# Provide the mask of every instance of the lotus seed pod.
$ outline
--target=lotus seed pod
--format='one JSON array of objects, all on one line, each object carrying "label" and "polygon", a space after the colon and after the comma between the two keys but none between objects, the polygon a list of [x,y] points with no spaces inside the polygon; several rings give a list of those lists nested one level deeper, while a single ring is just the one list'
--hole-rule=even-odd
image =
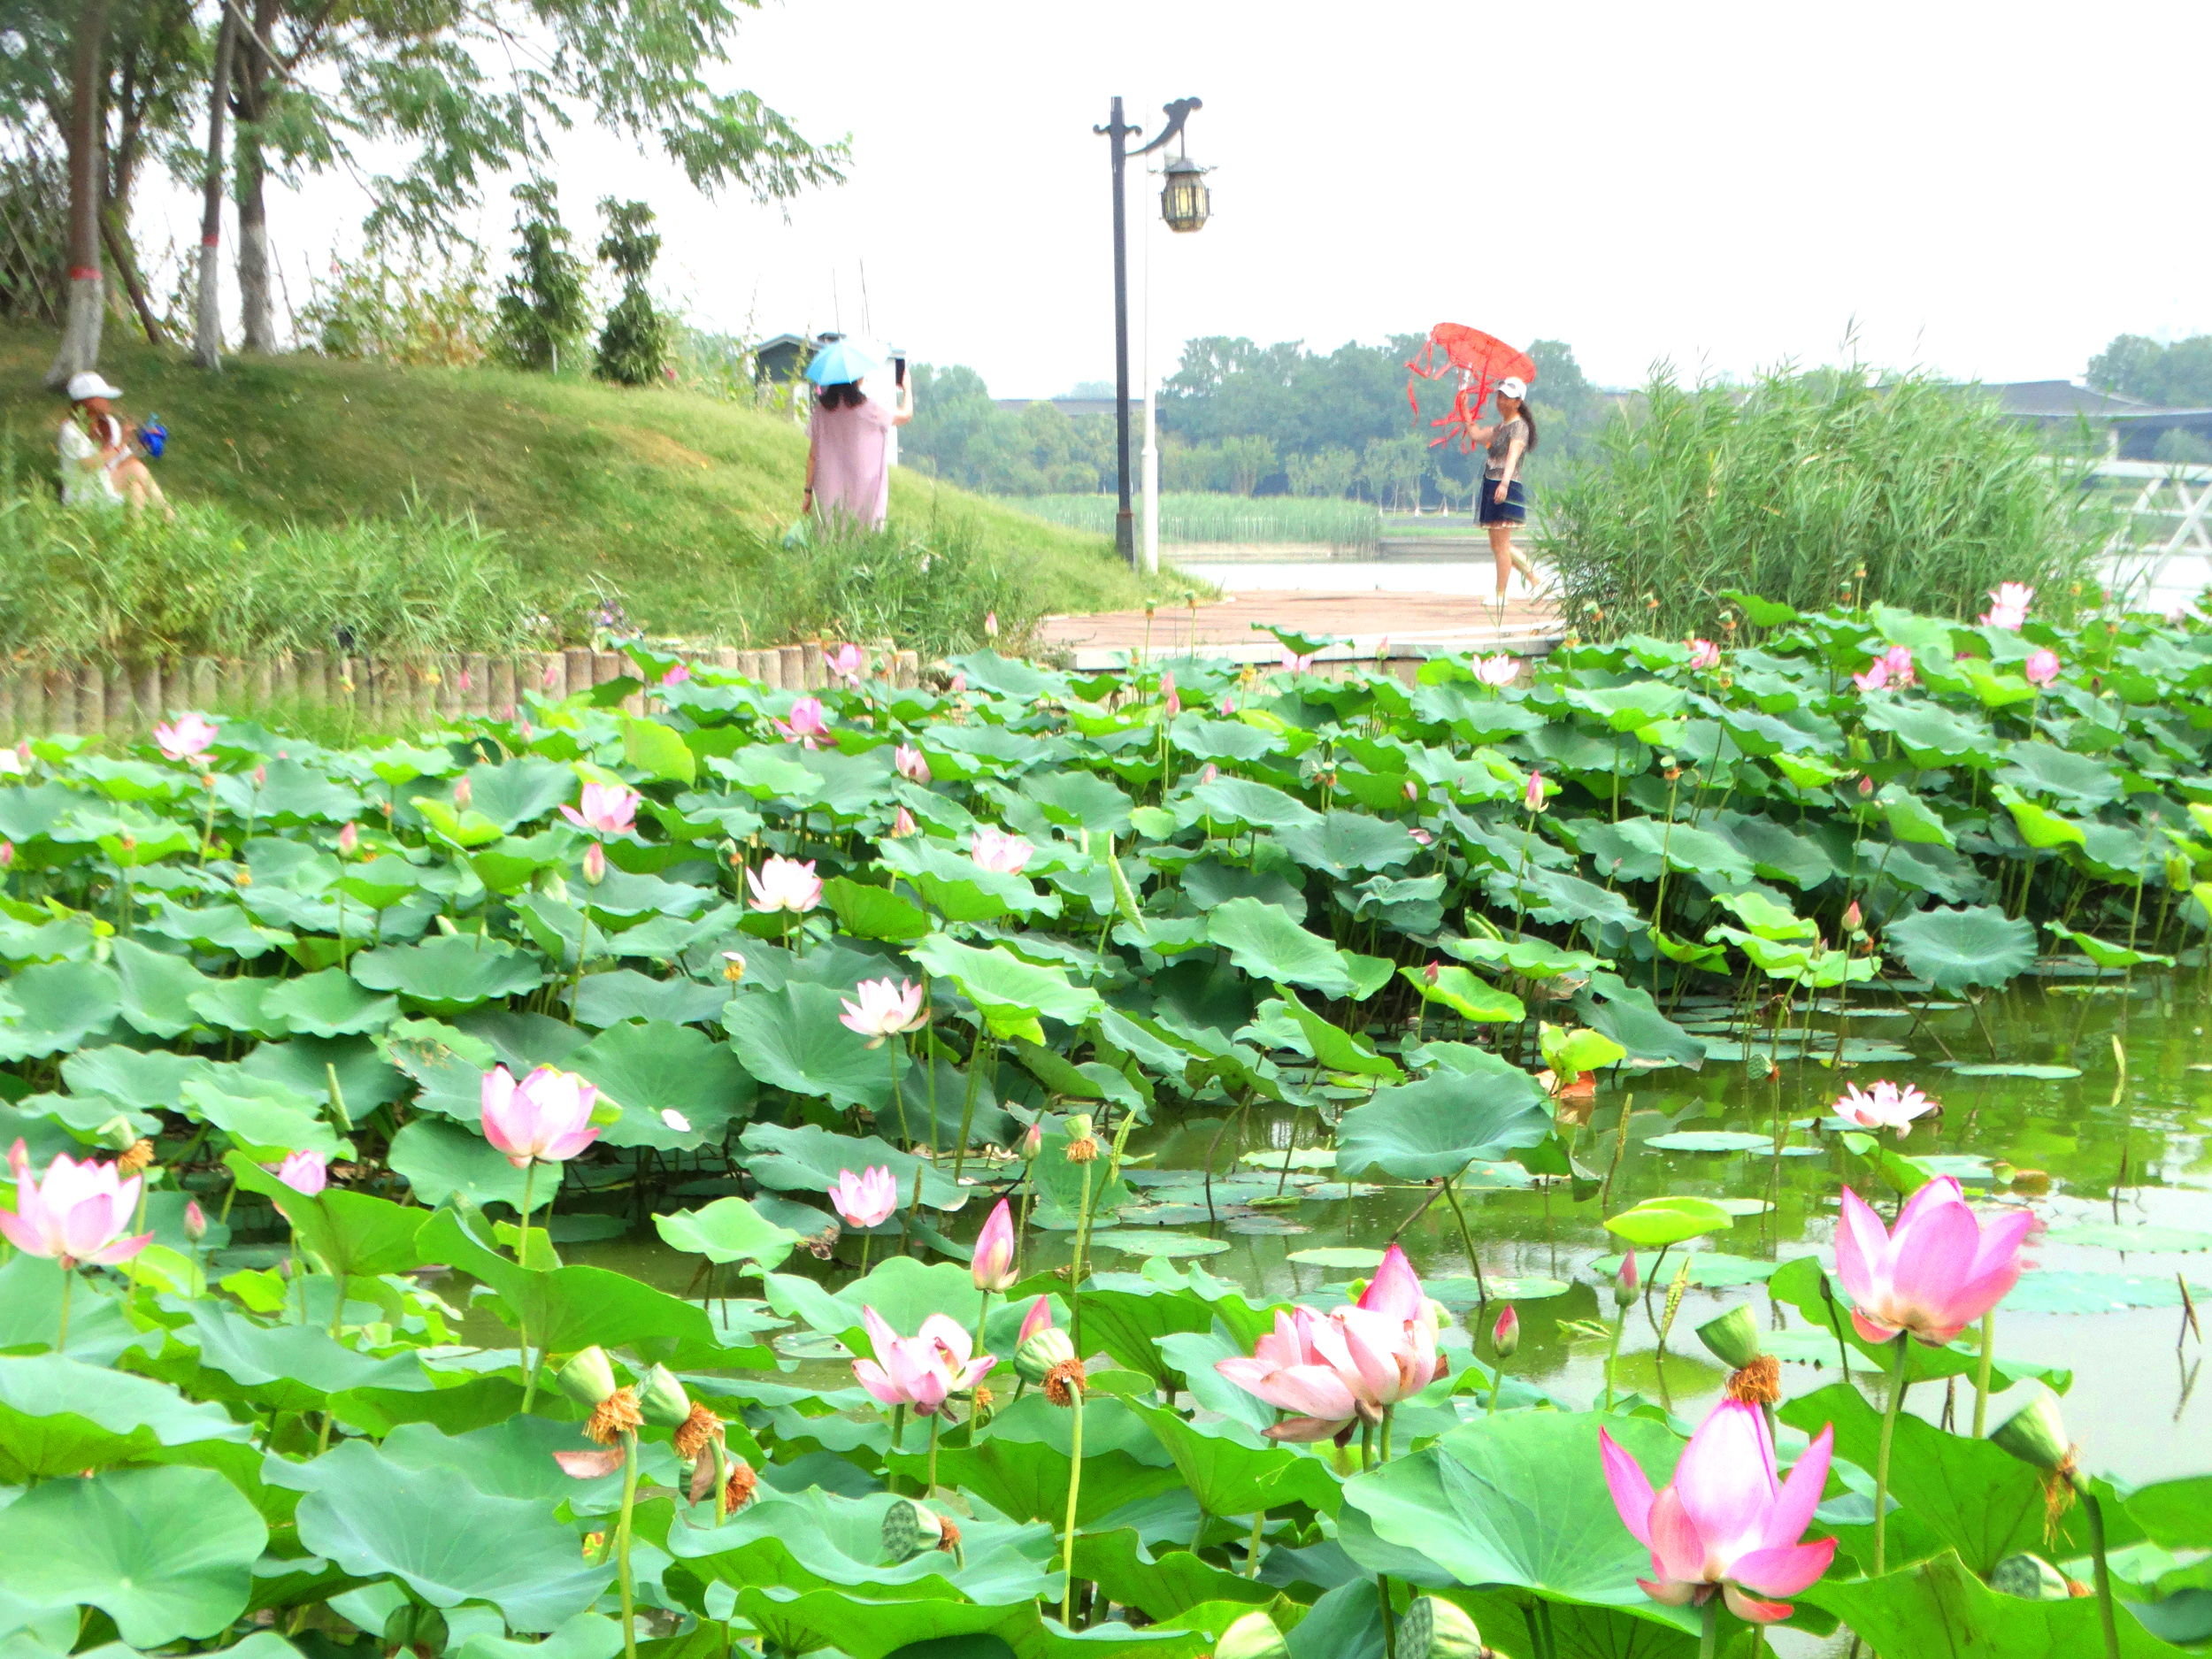
[{"label": "lotus seed pod", "polygon": [[1054,1368],[1075,1358],[1072,1344],[1066,1332],[1056,1326],[1046,1326],[1022,1341],[1016,1351],[1015,1368],[1021,1378],[1033,1385],[1041,1385]]},{"label": "lotus seed pod", "polygon": [[2022,1408],[1991,1431],[1990,1440],[2023,1463],[2047,1472],[2067,1471],[2072,1458],[2069,1440],[2056,1402],[2048,1394],[2037,1394]]},{"label": "lotus seed pod", "polygon": [[2029,1601],[2064,1601],[2071,1597],[2067,1579],[2054,1566],[2034,1555],[2024,1553],[2004,1557],[1991,1570],[1990,1586],[2001,1594]]},{"label": "lotus seed pod", "polygon": [[1087,1113],[1071,1114],[1067,1120],[1067,1132],[1071,1141],[1090,1139],[1094,1133],[1094,1125],[1093,1117]]},{"label": "lotus seed pod", "polygon": [[1756,1322],[1747,1305],[1740,1304],[1697,1327],[1696,1334],[1710,1352],[1732,1370],[1740,1370],[1750,1364],[1762,1352]]},{"label": "lotus seed pod", "polygon": [[616,1393],[617,1384],[610,1360],[602,1348],[594,1345],[578,1352],[556,1373],[556,1384],[565,1395],[588,1407],[595,1407]]},{"label": "lotus seed pod", "polygon": [[1479,1659],[1485,1651],[1475,1621],[1455,1604],[1434,1596],[1417,1597],[1398,1626],[1398,1659]]},{"label": "lotus seed pod", "polygon": [[118,1114],[103,1122],[95,1132],[97,1145],[104,1149],[119,1154],[127,1152],[140,1138],[136,1130],[127,1117]]},{"label": "lotus seed pod", "polygon": [[904,1498],[894,1502],[886,1511],[881,1534],[883,1546],[893,1564],[902,1564],[925,1551],[936,1548],[943,1535],[942,1520],[926,1507]]},{"label": "lotus seed pod", "polygon": [[653,1426],[673,1429],[681,1425],[690,1417],[691,1403],[680,1383],[664,1365],[656,1364],[648,1371],[639,1386],[640,1409],[646,1422]]},{"label": "lotus seed pod", "polygon": [[[1214,1659],[1289,1659],[1289,1647],[1283,1635],[1264,1612],[1250,1612],[1240,1617],[1225,1631],[1214,1647]],[[1401,1654],[1409,1652],[1402,1644]]]}]

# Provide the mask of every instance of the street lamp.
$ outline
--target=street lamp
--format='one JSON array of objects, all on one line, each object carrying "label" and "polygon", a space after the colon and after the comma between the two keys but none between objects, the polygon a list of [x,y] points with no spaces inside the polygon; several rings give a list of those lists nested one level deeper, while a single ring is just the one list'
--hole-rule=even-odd
[{"label": "street lamp", "polygon": [[[1124,559],[1135,562],[1135,539],[1130,475],[1130,399],[1125,171],[1128,157],[1147,155],[1180,135],[1189,114],[1202,106],[1198,98],[1176,99],[1163,107],[1168,121],[1157,137],[1137,150],[1127,150],[1127,140],[1141,135],[1141,128],[1125,124],[1122,98],[1117,96],[1110,100],[1109,124],[1093,128],[1096,134],[1109,136],[1112,188],[1117,357],[1117,549]],[[1210,206],[1202,171],[1184,156],[1170,165],[1167,187],[1163,193],[1163,212],[1175,231],[1194,231],[1203,226]],[[1171,213],[1171,197],[1180,192],[1179,208]]]}]

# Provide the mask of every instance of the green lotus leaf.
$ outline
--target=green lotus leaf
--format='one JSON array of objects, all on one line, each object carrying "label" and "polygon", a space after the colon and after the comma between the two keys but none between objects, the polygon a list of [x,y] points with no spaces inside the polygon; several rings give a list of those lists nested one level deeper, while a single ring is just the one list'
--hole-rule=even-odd
[{"label": "green lotus leaf", "polygon": [[334,967],[273,986],[263,997],[262,1007],[265,1018],[281,1021],[285,1029],[297,1034],[327,1038],[380,1031],[398,1017],[399,1006],[396,997],[374,995],[365,990],[342,969]]},{"label": "green lotus leaf", "polygon": [[1229,764],[1251,762],[1282,750],[1283,743],[1263,728],[1238,720],[1212,719],[1187,710],[1175,718],[1170,727],[1169,740],[1173,748],[1201,761]]},{"label": "green lotus leaf", "polygon": [[1125,1408],[1148,1427],[1171,1457],[1186,1487],[1207,1515],[1242,1516],[1287,1503],[1302,1503],[1321,1512],[1334,1513],[1344,1499],[1344,1487],[1325,1463],[1310,1453],[1266,1440],[1247,1426],[1233,1421],[1199,1426],[1170,1409],[1130,1400]]},{"label": "green lotus leaf", "polygon": [[[1168,1621],[1212,1603],[1235,1603],[1239,1613],[1273,1601],[1276,1587],[1215,1566],[1187,1550],[1166,1548],[1148,1551],[1136,1530],[1125,1527],[1109,1532],[1085,1533],[1079,1537],[1074,1554],[1074,1571],[1079,1578],[1096,1581],[1117,1604],[1141,1609],[1154,1621]],[[1090,1479],[1087,1458],[1086,1486]]]},{"label": "green lotus leaf", "polygon": [[[1010,1519],[1061,1524],[1064,1519],[1071,1456],[1071,1415],[1033,1392],[993,1416],[987,1430],[974,1436],[965,1448],[940,1448],[938,1471],[941,1483],[972,1493]],[[1085,1410],[1083,1474],[1078,1509],[1078,1527],[1090,1525],[1125,1506],[1175,1490],[1179,1479],[1170,1456],[1129,1406],[1110,1396],[1093,1394]],[[926,1461],[915,1448],[887,1460],[894,1470],[921,1475]]]},{"label": "green lotus leaf", "polygon": [[1409,1552],[1459,1584],[1515,1587],[1561,1601],[1632,1609],[1644,1617],[1686,1630],[1695,1629],[1696,1613],[1664,1607],[1647,1598],[1635,1581],[1649,1572],[1649,1551],[1622,1525],[1605,1484],[1599,1443],[1601,1425],[1640,1463],[1655,1488],[1666,1485],[1683,1444],[1664,1425],[1644,1418],[1535,1411],[1516,1411],[1452,1430],[1432,1444],[1347,1484],[1343,1494],[1348,1513],[1357,1510],[1371,1530],[1364,1535],[1348,1525],[1340,1536],[1348,1554],[1377,1570],[1395,1571],[1394,1552]]},{"label": "green lotus leaf", "polygon": [[403,857],[388,855],[348,866],[335,885],[338,890],[373,911],[388,910],[421,886],[421,872]]},{"label": "green lotus leaf", "polygon": [[705,983],[684,978],[661,979],[628,969],[586,974],[578,989],[575,1001],[577,1023],[599,1031],[626,1021],[664,1021],[677,1025],[718,1023],[730,999],[731,986],[718,979]]},{"label": "green lotus leaf", "polygon": [[1526,1018],[1526,1009],[1519,998],[1460,966],[1433,964],[1425,968],[1409,966],[1399,969],[1399,975],[1412,986],[1425,1001],[1438,1003],[1473,1024],[1495,1024],[1517,1021]]},{"label": "green lotus leaf", "polygon": [[885,887],[860,883],[841,876],[825,883],[825,897],[846,933],[863,938],[903,941],[925,936],[934,926],[927,914],[910,900]]},{"label": "green lotus leaf", "polygon": [[188,998],[213,983],[181,956],[151,949],[128,938],[113,941],[111,959],[121,988],[120,1013],[126,1024],[142,1033],[165,1039],[174,1038],[203,1022]]},{"label": "green lotus leaf", "polygon": [[449,1463],[409,1468],[362,1440],[350,1440],[303,1464],[287,1466],[280,1479],[306,1492],[296,1513],[301,1544],[361,1578],[397,1577],[422,1601],[444,1609],[479,1600],[498,1607],[511,1629],[549,1632],[595,1605],[613,1569],[582,1559],[574,1531],[555,1521],[543,1503],[487,1494]]},{"label": "green lotus leaf", "polygon": [[2069,1224],[2050,1228],[2045,1236],[2052,1243],[2088,1246],[2142,1252],[2193,1252],[2212,1249],[2212,1232],[2162,1226],[2102,1222]]},{"label": "green lotus leaf", "polygon": [[1308,987],[1333,997],[1349,996],[1356,987],[1342,953],[1294,922],[1279,910],[1257,898],[1241,897],[1228,899],[1207,913],[1208,936],[1228,951],[1235,966],[1256,979]]},{"label": "green lotus leaf", "polygon": [[1118,836],[1128,827],[1132,802],[1120,788],[1093,773],[1072,770],[1033,772],[1021,780],[1020,794],[1038,803],[1048,821],[1065,827],[1087,829],[1093,837]]},{"label": "green lotus leaf", "polygon": [[502,839],[503,832],[496,823],[472,808],[458,812],[447,802],[426,796],[411,798],[409,804],[419,813],[436,842],[464,851],[485,847]]},{"label": "green lotus leaf", "polygon": [[[1666,1274],[1670,1285],[1680,1262],[1689,1266],[1688,1284],[1697,1288],[1724,1288],[1766,1282],[1778,1265],[1772,1262],[1744,1257],[1717,1250],[1701,1249],[1670,1256]],[[1619,1256],[1605,1256],[1590,1262],[1588,1270],[1602,1281],[1617,1276],[1625,1258]]]},{"label": "green lotus leaf", "polygon": [[2009,811],[2023,839],[2039,851],[2067,846],[2085,847],[2084,826],[2028,800],[2009,784],[2000,782],[1993,786],[1992,795]]},{"label": "green lotus leaf", "polygon": [[934,1162],[901,1150],[879,1138],[841,1135],[810,1123],[795,1127],[756,1122],[742,1131],[743,1164],[759,1184],[777,1191],[822,1194],[837,1187],[841,1172],[849,1170],[856,1175],[872,1167],[888,1168],[905,1207],[911,1204],[917,1174],[921,1178],[921,1201],[926,1207],[955,1211],[966,1202],[966,1191],[952,1180],[949,1164],[941,1171]]},{"label": "green lotus leaf", "polygon": [[964,853],[956,851],[927,837],[918,835],[881,841],[877,847],[878,857],[943,916],[955,922],[982,922],[1011,914],[1025,918],[1052,918],[1060,914],[1063,903],[1056,895],[1041,894],[1025,876],[984,869]]},{"label": "green lotus leaf", "polygon": [[1348,1033],[1306,1008],[1294,994],[1271,1006],[1279,1006],[1297,1028],[1302,1046],[1323,1066],[1333,1071],[1380,1078],[1393,1083],[1402,1081],[1404,1073],[1394,1061],[1378,1053],[1363,1033]]},{"label": "green lotus leaf", "polygon": [[[17,1251],[0,1269],[0,1352],[58,1348],[61,1328],[63,1276],[56,1263]],[[108,1363],[129,1348],[160,1347],[159,1333],[141,1331],[124,1313],[121,1299],[99,1293],[98,1280],[83,1280],[74,1286],[69,1306],[66,1349],[70,1357],[91,1363]],[[73,1141],[56,1149],[69,1150],[77,1144]]]},{"label": "green lotus leaf", "polygon": [[[1877,1578],[1844,1579],[1833,1574],[1795,1598],[1844,1619],[1878,1652],[1908,1652],[1931,1659],[1963,1659],[1993,1654],[2032,1654],[2053,1659],[2100,1659],[2106,1652],[2094,1597],[2033,1601],[1993,1590],[1976,1577],[1951,1550],[1939,1555]],[[2151,1635],[2129,1612],[2122,1611],[2117,1623],[2121,1659],[2170,1659],[2176,1649]]]},{"label": "green lotus leaf", "polygon": [[674,727],[654,719],[625,717],[621,724],[625,763],[649,780],[691,784],[696,777],[696,759]]},{"label": "green lotus leaf", "polygon": [[1171,1232],[1164,1229],[1098,1228],[1090,1234],[1091,1246],[1141,1256],[1182,1259],[1225,1253],[1232,1248],[1229,1240]]},{"label": "green lotus leaf", "polygon": [[752,991],[732,999],[722,1017],[739,1061],[755,1079],[799,1095],[822,1096],[842,1107],[860,1106],[879,1113],[890,1102],[890,1055],[885,1048],[869,1048],[866,1039],[841,1024],[841,995],[829,986],[794,981],[775,991]]},{"label": "green lotus leaf", "polygon": [[181,1111],[185,1104],[182,1090],[186,1082],[212,1080],[216,1074],[214,1064],[203,1056],[180,1055],[160,1049],[142,1052],[120,1043],[79,1049],[61,1062],[61,1077],[72,1091],[81,1094],[103,1094],[147,1109],[162,1108]]},{"label": "green lotus leaf", "polygon": [[425,1259],[417,1253],[417,1237],[428,1216],[425,1210],[333,1186],[312,1196],[300,1193],[234,1150],[225,1158],[239,1187],[267,1196],[292,1225],[302,1248],[324,1263],[328,1271],[342,1278],[366,1277],[412,1268]]},{"label": "green lotus leaf", "polygon": [[[452,1122],[420,1116],[408,1122],[391,1141],[388,1160],[392,1171],[407,1180],[415,1198],[423,1204],[434,1207],[457,1202],[479,1210],[496,1202],[519,1211],[524,1197],[526,1173],[476,1133]],[[532,1195],[534,1208],[549,1204],[557,1194],[558,1180],[541,1175]]]},{"label": "green lotus leaf", "polygon": [[537,961],[530,955],[500,941],[457,934],[436,937],[411,946],[386,946],[358,953],[348,965],[354,979],[372,991],[396,992],[415,1007],[437,1015],[452,1015],[495,999],[524,995],[537,988],[544,978]]},{"label": "green lotus leaf", "polygon": [[1724,1209],[1707,1199],[1687,1196],[1661,1196],[1645,1200],[1630,1209],[1605,1219],[1604,1227],[1629,1245],[1644,1249],[1661,1248],[1732,1227],[1735,1218]]},{"label": "green lotus leaf", "polygon": [[1509,1161],[1514,1153],[1540,1144],[1552,1133],[1552,1113],[1534,1078],[1516,1070],[1482,1076],[1442,1071],[1406,1085],[1379,1089],[1368,1102],[1346,1111],[1339,1126],[1338,1172],[1348,1180],[1377,1171],[1413,1182],[1456,1175],[1471,1163]]},{"label": "green lotus leaf", "polygon": [[511,833],[522,825],[546,817],[576,794],[577,778],[574,767],[526,753],[501,764],[480,764],[469,767],[465,774],[471,786],[471,810],[498,826],[503,833]]},{"label": "green lotus leaf", "polygon": [[2036,953],[2035,929],[2031,923],[2008,918],[1996,906],[1950,910],[1931,909],[1890,921],[1884,932],[1884,942],[1900,952],[1911,973],[1944,993],[1954,993],[1970,987],[2001,988],[2032,965]]},{"label": "green lotus leaf", "polygon": [[2072,943],[2101,968],[2124,969],[2152,963],[2171,968],[2175,961],[2171,956],[2138,950],[2126,946],[2116,945],[2073,930],[2055,920],[2044,924],[2054,937]]},{"label": "green lotus leaf", "polygon": [[141,1649],[155,1648],[181,1638],[204,1639],[221,1634],[244,1612],[250,1594],[252,1567],[268,1544],[268,1529],[248,1500],[219,1473],[188,1466],[105,1471],[87,1479],[53,1479],[33,1486],[0,1514],[0,1552],[8,1562],[6,1591],[33,1606],[90,1605],[109,1615],[124,1640]]},{"label": "green lotus leaf", "polygon": [[1771,1135],[1745,1132],[1698,1131],[1672,1133],[1650,1138],[1643,1143],[1647,1148],[1663,1151],[1737,1153],[1747,1151],[1771,1150],[1774,1142]]},{"label": "green lotus leaf", "polygon": [[1926,700],[1870,696],[1862,706],[1862,717],[1868,728],[1894,735],[1901,748],[1916,766],[1929,770],[1964,763],[1987,767],[1994,764],[2001,744],[1985,723]]},{"label": "green lotus leaf", "polygon": [[1679,712],[1687,704],[1687,691],[1658,680],[1644,680],[1624,686],[1592,690],[1570,687],[1561,693],[1567,705],[1594,716],[1617,733],[1632,733]]},{"label": "green lotus leaf", "polygon": [[749,1260],[770,1271],[783,1263],[801,1235],[764,1217],[742,1197],[728,1196],[715,1201],[699,1210],[655,1215],[653,1223],[661,1239],[673,1249],[702,1255],[717,1264]]},{"label": "green lotus leaf", "polygon": [[1079,1025],[1103,1007],[1096,990],[1071,984],[1065,970],[1027,963],[1001,945],[985,950],[958,943],[944,934],[935,934],[910,948],[908,955],[931,972],[951,979],[982,1012],[1001,1036],[1034,1035],[1025,1029],[1043,1017],[1071,1025]]},{"label": "green lotus leaf", "polygon": [[187,1112],[224,1131],[257,1163],[279,1161],[287,1151],[318,1150],[327,1158],[343,1156],[349,1147],[319,1115],[323,1104],[277,1083],[235,1072],[214,1081],[189,1080],[181,1087]]},{"label": "green lotus leaf", "polygon": [[1940,845],[1948,849],[1956,845],[1949,828],[1919,795],[1893,784],[1884,788],[1875,798],[1893,834],[1902,843]]},{"label": "green lotus leaf", "polygon": [[1197,785],[1188,795],[1189,803],[1202,817],[1222,829],[1264,830],[1271,833],[1286,828],[1318,828],[1324,821],[1321,813],[1279,788],[1240,777],[1224,776]]},{"label": "green lotus leaf", "polygon": [[234,1422],[220,1406],[188,1400],[171,1386],[57,1355],[0,1357],[0,1479],[16,1485],[81,1473],[115,1463],[149,1460],[162,1449],[211,1442],[246,1445],[252,1439],[248,1425]]},{"label": "green lotus leaf", "polygon": [[2026,793],[2045,795],[2077,811],[2091,811],[2121,797],[2122,783],[2118,770],[2102,760],[2040,741],[2030,741],[2010,743],[2003,752],[2004,765],[1994,774],[1995,780]]},{"label": "green lotus leaf", "polygon": [[76,1050],[109,1030],[121,1009],[121,988],[115,971],[92,962],[45,962],[24,969],[5,981],[6,1003],[0,1005],[0,1062],[32,1059]]},{"label": "green lotus leaf", "polygon": [[1276,840],[1300,864],[1346,880],[1361,872],[1383,870],[1409,863],[1421,853],[1422,848],[1402,824],[1363,814],[1332,810],[1317,823],[1271,826]]},{"label": "green lotus leaf", "polygon": [[620,1627],[613,1619],[594,1612],[575,1614],[541,1642],[517,1641],[487,1632],[471,1636],[456,1650],[456,1659],[611,1659],[623,1647]]},{"label": "green lotus leaf", "polygon": [[757,1089],[726,1043],[717,1043],[695,1028],[656,1021],[614,1025],[568,1058],[567,1067],[597,1087],[603,1100],[620,1108],[620,1118],[603,1130],[603,1138],[613,1147],[648,1146],[662,1150],[693,1151],[703,1145],[720,1144],[732,1120],[749,1115]]},{"label": "green lotus leaf", "polygon": [[1806,891],[1817,887],[1839,873],[1837,866],[1815,838],[1797,833],[1766,818],[1748,815],[1731,809],[1720,812],[1709,821],[1717,833],[1724,834],[1736,844],[1752,862],[1755,872],[1763,879],[1784,881]]}]

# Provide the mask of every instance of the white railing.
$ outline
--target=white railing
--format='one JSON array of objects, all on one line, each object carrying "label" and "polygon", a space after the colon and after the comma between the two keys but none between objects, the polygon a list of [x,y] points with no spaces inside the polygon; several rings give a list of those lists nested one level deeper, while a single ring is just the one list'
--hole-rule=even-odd
[{"label": "white railing", "polygon": [[2192,603],[2212,585],[2212,466],[2113,459],[2100,464],[2089,476],[2119,508],[2120,518],[2101,552],[2104,583],[2120,601],[2134,608],[2168,611]]}]

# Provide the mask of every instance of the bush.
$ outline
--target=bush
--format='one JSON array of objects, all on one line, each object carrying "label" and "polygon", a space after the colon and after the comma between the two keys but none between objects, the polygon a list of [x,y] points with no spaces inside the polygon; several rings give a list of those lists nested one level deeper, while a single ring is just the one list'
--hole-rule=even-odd
[{"label": "bush", "polygon": [[645,287],[663,240],[651,227],[655,214],[641,202],[619,203],[610,196],[600,204],[608,226],[597,250],[599,257],[613,265],[623,282],[622,296],[608,313],[598,341],[595,373],[602,380],[631,386],[652,384],[663,380],[671,344],[669,320],[654,304]]},{"label": "bush", "polygon": [[516,265],[496,302],[502,355],[516,367],[557,371],[562,349],[572,350],[590,320],[583,263],[569,250],[570,234],[559,216],[556,185],[537,178],[515,188],[512,194],[519,205],[515,227],[519,242],[511,251]]},{"label": "bush", "polygon": [[420,257],[396,267],[380,255],[352,264],[334,263],[329,279],[318,282],[298,317],[299,332],[322,356],[417,366],[474,367],[484,361],[497,328],[496,317],[486,300],[486,270],[480,253],[466,262],[434,267]]},{"label": "bush", "polygon": [[1710,383],[1686,388],[1663,370],[1642,392],[1640,407],[1611,421],[1596,438],[1597,462],[1578,467],[1538,495],[1538,545],[1558,574],[1570,619],[1601,637],[1631,630],[1673,638],[1712,632],[1727,605],[1723,590],[1747,590],[1813,611],[1839,601],[1881,602],[1932,615],[1969,618],[1985,607],[1985,592],[2002,580],[2032,583],[2061,611],[2087,572],[2105,527],[2098,515],[2078,510],[2074,477],[2039,451],[2035,433],[2002,417],[1993,402],[1915,373],[1878,387],[1856,371],[1770,374],[1747,392]]}]

